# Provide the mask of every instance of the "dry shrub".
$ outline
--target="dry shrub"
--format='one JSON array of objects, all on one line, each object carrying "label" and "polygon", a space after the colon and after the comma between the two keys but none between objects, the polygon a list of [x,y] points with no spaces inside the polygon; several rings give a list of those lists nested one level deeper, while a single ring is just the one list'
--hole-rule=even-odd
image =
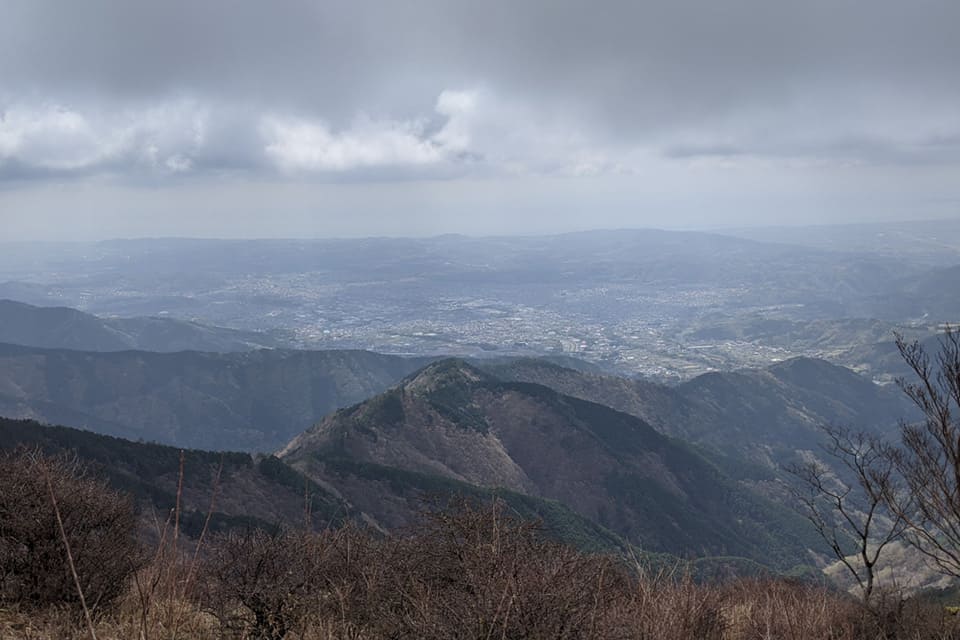
[{"label": "dry shrub", "polygon": [[248,637],[275,640],[282,638],[308,615],[316,593],[316,537],[298,532],[269,533],[258,529],[241,533],[228,533],[211,542],[212,551],[203,568],[208,606],[227,631],[245,630]]},{"label": "dry shrub", "polygon": [[628,604],[620,613],[619,626],[631,630],[627,637],[656,640],[683,640],[694,638],[705,640],[719,640],[723,638],[727,625],[723,612],[723,595],[719,589],[697,584],[688,572],[679,566],[653,569],[635,560],[636,574],[631,585],[632,591]]},{"label": "dry shrub", "polygon": [[741,580],[725,587],[726,614],[731,626],[725,638],[732,640],[806,640],[812,638],[828,640],[948,640],[960,638],[960,625],[943,607],[916,599],[903,599],[899,593],[881,591],[875,594],[871,607],[867,608],[853,598],[821,586],[789,581],[788,580]]},{"label": "dry shrub", "polygon": [[629,598],[630,581],[623,567],[609,558],[584,555],[566,546],[544,540],[534,524],[508,516],[501,502],[481,509],[462,503],[455,512],[430,514],[415,534],[398,543],[399,557],[407,560],[390,574],[397,583],[396,591],[405,595],[397,618],[393,620],[391,637],[405,638],[464,639],[500,637],[567,638],[618,637],[609,624],[610,612]]},{"label": "dry shrub", "polygon": [[949,614],[945,607],[922,599],[904,599],[897,590],[882,590],[875,594],[869,612],[861,609],[863,636],[872,633],[874,637],[886,640],[953,640],[960,639],[960,620],[955,616]]},{"label": "dry shrub", "polygon": [[[593,640],[944,640],[960,638],[954,619],[941,608],[878,593],[869,611],[852,598],[820,586],[772,579],[739,580],[720,585],[697,584],[684,570],[653,571],[618,558],[587,555],[543,538],[536,524],[511,517],[502,503],[480,507],[464,502],[451,511],[431,513],[404,535],[388,537],[354,526],[320,532],[248,530],[210,538],[192,584],[193,563],[179,561],[196,553],[159,552],[110,612],[96,621],[99,638],[224,640],[229,638],[327,640],[434,640],[506,638]],[[43,639],[88,637],[73,618],[51,609],[43,617],[29,616],[10,622],[24,634],[10,636]],[[4,637],[4,612],[0,607],[0,638]]]},{"label": "dry shrub", "polygon": [[429,514],[413,534],[386,540],[357,527],[318,534],[286,531],[274,535],[255,531],[213,538],[210,555],[202,570],[209,605],[221,621],[225,634],[274,640],[290,635],[301,636],[309,629],[324,630],[324,637],[341,637],[463,639],[500,637],[567,638],[614,638],[611,613],[628,606],[632,583],[625,568],[610,558],[584,555],[570,548],[543,539],[534,525],[507,516],[500,504],[478,509],[463,503],[455,512]]},{"label": "dry shrub", "polygon": [[395,542],[385,539],[379,534],[353,524],[349,524],[343,528],[318,534],[325,549],[318,572],[319,603],[314,621],[329,629],[336,629],[343,637],[353,637],[358,629],[375,629],[393,616],[403,597],[396,589],[396,575],[410,559],[399,554]]},{"label": "dry shrub", "polygon": [[54,501],[59,511],[80,587],[91,610],[101,608],[121,595],[127,587],[128,579],[137,567],[140,555],[135,535],[135,519],[131,501],[110,489],[104,482],[86,475],[85,469],[76,460],[66,457],[47,457],[36,451],[20,450],[12,453],[0,454],[0,602],[31,608],[50,606],[77,606],[80,596],[68,563],[67,550],[57,522]]},{"label": "dry shrub", "polygon": [[726,616],[730,627],[727,637],[732,640],[763,639],[804,640],[815,638],[825,640],[835,640],[865,637],[858,634],[857,621],[863,618],[860,607],[853,600],[819,586],[787,581],[765,580],[741,580],[726,588],[724,596]]},{"label": "dry shrub", "polygon": [[213,540],[213,553],[203,568],[209,606],[214,603],[225,636],[255,638],[374,638],[442,640],[504,638],[682,640],[943,640],[953,637],[953,620],[941,610],[894,598],[878,601],[870,611],[851,598],[818,585],[770,579],[740,580],[723,586],[698,584],[684,570],[652,571],[608,557],[587,555],[543,538],[536,524],[508,516],[502,503],[479,507],[464,502],[452,511],[426,514],[418,526],[401,537],[383,538],[357,527],[314,534],[300,532],[232,534]]}]

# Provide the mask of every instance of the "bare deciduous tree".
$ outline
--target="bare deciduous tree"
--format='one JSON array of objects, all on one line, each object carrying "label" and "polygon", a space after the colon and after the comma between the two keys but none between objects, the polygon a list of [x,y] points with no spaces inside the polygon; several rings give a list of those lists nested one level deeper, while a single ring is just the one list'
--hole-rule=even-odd
[{"label": "bare deciduous tree", "polygon": [[901,537],[908,524],[903,516],[889,508],[886,497],[894,492],[896,467],[887,447],[873,435],[837,426],[822,426],[829,441],[822,448],[847,482],[817,461],[792,466],[787,470],[801,481],[792,489],[805,514],[820,535],[829,545],[835,556],[846,568],[860,587],[863,602],[868,605],[875,586],[876,567],[883,549],[891,542]]},{"label": "bare deciduous tree", "polygon": [[946,574],[960,577],[960,424],[956,421],[960,407],[960,333],[948,327],[940,342],[940,349],[933,359],[918,341],[907,342],[898,334],[897,343],[901,356],[916,376],[915,381],[898,380],[898,384],[923,414],[923,419],[915,423],[901,423],[902,447],[892,452],[892,460],[905,485],[905,492],[889,492],[888,500],[892,508],[908,525],[905,539],[930,559]]}]

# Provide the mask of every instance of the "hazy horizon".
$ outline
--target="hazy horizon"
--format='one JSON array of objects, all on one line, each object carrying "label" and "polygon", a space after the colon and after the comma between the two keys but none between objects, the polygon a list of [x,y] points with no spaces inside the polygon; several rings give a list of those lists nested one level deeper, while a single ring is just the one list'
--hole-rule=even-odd
[{"label": "hazy horizon", "polygon": [[70,238],[6,237],[0,239],[0,243],[28,244],[33,243],[74,244],[119,241],[153,241],[176,240],[225,241],[322,241],[378,239],[433,239],[447,237],[459,237],[473,239],[544,237],[574,234],[653,231],[702,233],[720,235],[737,235],[742,233],[789,230],[808,230],[813,231],[848,228],[874,227],[931,226],[943,223],[960,224],[960,217],[825,222],[812,224],[801,221],[783,224],[762,224],[703,226],[623,226],[593,227],[539,231],[505,230],[498,232],[462,232],[386,233],[368,233],[321,235],[178,235],[108,235]]}]

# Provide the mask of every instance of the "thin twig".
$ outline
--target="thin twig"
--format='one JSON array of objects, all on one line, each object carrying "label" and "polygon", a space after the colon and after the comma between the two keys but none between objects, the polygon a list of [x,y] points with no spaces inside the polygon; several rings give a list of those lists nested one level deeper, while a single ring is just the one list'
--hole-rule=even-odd
[{"label": "thin twig", "polygon": [[183,484],[184,474],[184,460],[185,454],[182,448],[179,453],[179,462],[178,481],[175,508],[174,533],[173,531],[174,548],[176,549],[179,532],[179,525]]},{"label": "thin twig", "polygon": [[92,619],[76,570],[73,556],[64,527],[50,476],[48,471],[45,465],[41,465],[41,469],[44,475],[54,511],[60,534],[65,548],[69,566],[79,597],[89,631],[92,640],[97,640],[96,634]]},{"label": "thin twig", "polygon": [[178,637],[179,630],[182,619],[182,603],[185,601],[196,571],[198,560],[205,537],[208,530],[219,490],[224,461],[223,454],[221,454],[219,465],[214,479],[210,501],[204,523],[195,548],[188,571],[186,579],[181,590],[181,594],[177,601],[177,607],[173,633],[173,639]]},{"label": "thin twig", "polygon": [[204,523],[195,548],[188,573],[184,591],[185,592],[191,581],[194,575],[200,552],[207,533],[219,491],[223,466],[223,456],[221,453],[221,458],[214,481],[209,505]]}]

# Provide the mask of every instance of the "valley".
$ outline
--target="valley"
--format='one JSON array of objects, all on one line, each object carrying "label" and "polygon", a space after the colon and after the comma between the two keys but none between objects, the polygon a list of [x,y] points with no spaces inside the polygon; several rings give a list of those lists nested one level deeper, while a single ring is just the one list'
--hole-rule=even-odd
[{"label": "valley", "polygon": [[[303,349],[365,349],[391,354],[470,357],[565,354],[597,363],[611,371],[675,382],[709,371],[760,366],[799,355],[824,358],[890,382],[890,373],[869,349],[891,342],[894,330],[915,338],[933,334],[939,325],[960,318],[960,309],[935,292],[917,288],[917,281],[949,279],[941,270],[960,258],[953,244],[928,251],[929,238],[904,238],[884,252],[750,240],[706,233],[631,230],[529,237],[475,238],[456,236],[416,239],[207,241],[203,240],[118,241],[49,247],[12,244],[0,264],[0,296],[38,305],[70,306],[118,322],[144,316],[230,329],[234,342]],[[229,349],[229,341],[182,342],[183,348]]]},{"label": "valley", "polygon": [[[386,536],[406,530],[426,510],[457,495],[482,502],[501,500],[521,518],[540,520],[547,535],[587,551],[642,555],[655,563],[687,562],[700,575],[836,575],[829,548],[795,507],[788,467],[816,461],[843,483],[850,479],[823,451],[823,425],[839,425],[894,440],[902,423],[923,417],[892,380],[909,371],[892,341],[895,333],[935,349],[939,327],[953,312],[949,300],[910,283],[945,269],[953,254],[941,250],[911,263],[904,252],[843,253],[818,245],[787,245],[698,233],[634,231],[523,238],[378,239],[333,241],[126,241],[71,245],[21,264],[7,255],[0,290],[21,298],[0,303],[0,450],[36,447],[49,453],[72,452],[116,487],[134,495],[140,515],[166,512],[182,496],[187,536],[205,519],[219,533],[249,527],[339,526],[353,521]],[[215,484],[221,505],[207,515],[203,500]],[[184,450],[187,477],[178,478],[178,450]]]},{"label": "valley", "polygon": [[[5,345],[0,350],[0,412],[11,418],[32,419],[123,437],[100,440],[61,428],[51,431],[25,422],[2,438],[7,448],[38,442],[55,450],[73,449],[122,480],[120,486],[139,486],[137,477],[156,478],[157,485],[142,495],[170,497],[176,470],[175,447],[251,451],[228,455],[238,466],[235,503],[241,511],[223,518],[241,517],[245,490],[286,511],[252,509],[246,516],[279,522],[297,522],[297,504],[290,492],[313,483],[325,517],[359,518],[385,531],[406,527],[428,499],[445,495],[502,496],[522,514],[554,518],[563,535],[593,549],[632,543],[647,552],[684,558],[737,557],[778,572],[816,564],[826,551],[798,515],[790,509],[782,468],[818,450],[823,436],[817,425],[842,422],[889,434],[899,418],[912,416],[910,405],[894,391],[828,362],[797,358],[764,369],[705,374],[678,386],[612,376],[581,362],[576,369],[543,359],[423,360],[363,352],[266,350],[243,353],[85,352]],[[151,446],[167,460],[161,473],[115,465],[110,450],[121,460],[149,456]],[[209,484],[216,453],[198,454],[203,462],[198,482]],[[286,478],[286,494],[266,483],[272,469]]]}]

